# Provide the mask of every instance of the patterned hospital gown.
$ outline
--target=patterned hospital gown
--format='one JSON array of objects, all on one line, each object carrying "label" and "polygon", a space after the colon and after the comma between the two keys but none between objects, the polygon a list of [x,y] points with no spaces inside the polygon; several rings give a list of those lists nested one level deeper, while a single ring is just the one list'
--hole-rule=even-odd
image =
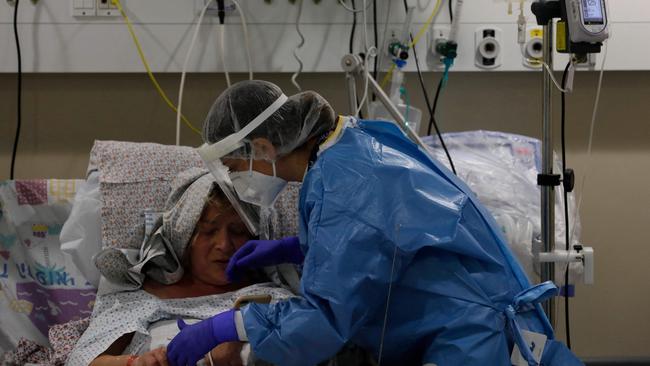
[{"label": "patterned hospital gown", "polygon": [[142,290],[116,293],[98,297],[92,315],[90,326],[79,340],[67,361],[66,365],[75,366],[87,365],[104,351],[122,335],[135,332],[134,337],[124,353],[129,354],[136,354],[142,352],[141,348],[150,340],[148,329],[151,324],[161,320],[181,318],[188,319],[205,319],[215,314],[232,308],[235,302],[240,296],[270,294],[274,302],[292,297],[291,292],[271,284],[257,284],[236,291],[223,294],[192,298],[174,299],[160,299]]}]

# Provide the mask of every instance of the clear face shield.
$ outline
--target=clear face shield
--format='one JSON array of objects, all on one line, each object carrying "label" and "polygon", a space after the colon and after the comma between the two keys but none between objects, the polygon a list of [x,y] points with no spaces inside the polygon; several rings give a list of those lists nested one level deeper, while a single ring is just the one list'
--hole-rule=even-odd
[{"label": "clear face shield", "polygon": [[245,145],[245,138],[278,110],[279,110],[289,97],[283,94],[281,96],[241,130],[232,134],[213,144],[205,144],[196,149],[198,153],[215,179],[217,183],[245,224],[250,232],[255,236],[259,235],[260,207],[244,202],[238,195],[229,174],[229,169],[222,163],[221,159],[229,154]]}]

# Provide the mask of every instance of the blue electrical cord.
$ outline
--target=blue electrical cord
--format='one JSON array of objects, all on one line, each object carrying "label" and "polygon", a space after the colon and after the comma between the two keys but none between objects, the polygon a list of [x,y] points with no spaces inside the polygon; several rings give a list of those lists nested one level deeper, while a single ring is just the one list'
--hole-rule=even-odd
[{"label": "blue electrical cord", "polygon": [[449,73],[450,68],[453,66],[454,60],[454,59],[450,57],[446,57],[443,59],[443,63],[445,66],[442,79],[443,81],[443,87],[445,87],[448,81]]}]

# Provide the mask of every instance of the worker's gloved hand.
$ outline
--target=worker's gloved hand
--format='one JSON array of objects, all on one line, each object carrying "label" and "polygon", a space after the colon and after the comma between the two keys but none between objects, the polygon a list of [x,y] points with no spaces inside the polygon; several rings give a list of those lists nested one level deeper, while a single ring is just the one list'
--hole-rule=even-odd
[{"label": "worker's gloved hand", "polygon": [[171,366],[181,366],[194,365],[216,346],[226,342],[238,341],[239,339],[235,323],[235,310],[229,310],[192,325],[187,325],[182,319],[178,319],[177,323],[180,331],[169,344],[167,348],[167,358]]},{"label": "worker's gloved hand", "polygon": [[232,282],[239,280],[244,272],[248,269],[258,268],[286,263],[301,264],[304,260],[304,255],[300,247],[300,243],[298,237],[289,237],[279,240],[255,240],[249,241],[232,256],[227,267],[226,272],[229,279]]}]

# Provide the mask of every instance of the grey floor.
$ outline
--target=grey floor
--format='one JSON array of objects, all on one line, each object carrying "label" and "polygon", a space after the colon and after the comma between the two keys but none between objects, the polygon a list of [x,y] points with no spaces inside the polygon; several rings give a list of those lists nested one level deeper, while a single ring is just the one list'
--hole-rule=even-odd
[{"label": "grey floor", "polygon": [[596,359],[585,359],[583,360],[586,366],[650,366],[650,358],[612,358],[610,359],[598,358]]}]

